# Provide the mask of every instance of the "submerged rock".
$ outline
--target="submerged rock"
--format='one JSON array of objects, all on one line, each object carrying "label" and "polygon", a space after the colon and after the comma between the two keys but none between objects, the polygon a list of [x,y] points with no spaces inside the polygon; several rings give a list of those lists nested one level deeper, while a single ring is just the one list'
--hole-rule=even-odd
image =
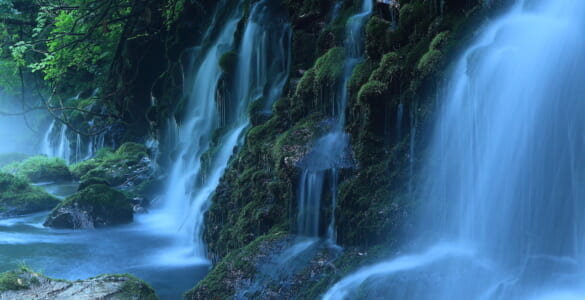
[{"label": "submerged rock", "polygon": [[0,216],[13,216],[49,210],[58,205],[60,201],[55,197],[49,194],[38,187],[33,186],[24,178],[5,173],[0,173]]},{"label": "submerged rock", "polygon": [[53,279],[34,272],[22,267],[21,269],[0,274],[0,300],[19,299],[43,300],[48,299],[78,299],[95,300],[99,299],[122,300],[153,300],[158,299],[154,290],[148,284],[137,278],[127,274],[112,274],[102,275],[85,280],[71,281]]},{"label": "submerged rock", "polygon": [[53,210],[46,219],[44,226],[56,228],[79,229],[85,229],[130,223],[133,219],[133,209],[131,200],[126,197],[122,192],[102,184],[93,184],[69,197]]}]

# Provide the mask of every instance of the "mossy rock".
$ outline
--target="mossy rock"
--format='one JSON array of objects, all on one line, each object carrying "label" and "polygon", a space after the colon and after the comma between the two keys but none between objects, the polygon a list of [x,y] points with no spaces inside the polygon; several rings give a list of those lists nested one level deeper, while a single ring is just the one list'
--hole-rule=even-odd
[{"label": "mossy rock", "polygon": [[88,160],[76,163],[70,166],[70,171],[72,175],[75,179],[79,179],[90,171],[100,166],[100,161],[96,159],[90,159]]},{"label": "mossy rock", "polygon": [[110,226],[129,223],[133,221],[133,210],[131,200],[126,197],[125,194],[104,184],[93,184],[69,197],[55,208],[49,215],[44,224],[46,227],[74,229],[79,228],[89,228]]},{"label": "mossy rock", "polygon": [[0,215],[19,215],[36,212],[50,210],[60,203],[58,199],[38,187],[33,186],[24,178],[5,173],[0,173]]},{"label": "mossy rock", "polygon": [[379,59],[382,55],[389,47],[386,37],[392,28],[392,24],[391,23],[376,16],[371,17],[366,25],[365,31],[366,33],[366,41],[365,46],[366,52],[366,56],[373,59]]},{"label": "mossy rock", "polygon": [[79,299],[96,300],[100,299],[123,300],[154,300],[158,299],[153,288],[143,281],[129,274],[105,274],[84,280],[70,281],[51,278],[23,267],[17,270],[5,272],[0,274],[0,299]]},{"label": "mossy rock", "polygon": [[336,47],[329,50],[322,56],[318,58],[315,64],[312,68],[305,72],[298,84],[293,99],[293,114],[298,118],[310,111],[314,111],[315,107],[323,112],[330,112],[333,108],[331,99],[338,93],[342,79],[345,65],[344,63],[346,52],[344,48],[340,47]]},{"label": "mossy rock", "polygon": [[109,186],[111,185],[109,181],[107,179],[99,177],[90,177],[86,179],[81,181],[78,187],[77,191],[81,191],[87,187],[92,186],[90,185],[100,184]]},{"label": "mossy rock", "polygon": [[147,156],[148,150],[145,145],[137,143],[129,142],[121,145],[115,152],[115,154],[119,156],[120,158],[134,160],[139,160],[142,158]]},{"label": "mossy rock", "polygon": [[31,284],[31,280],[28,280],[24,275],[23,277],[25,271],[21,269],[22,270],[16,270],[0,273],[0,299],[3,299],[1,293],[9,291],[17,291],[22,290],[29,289]]},{"label": "mossy rock", "polygon": [[44,156],[33,156],[21,162],[12,163],[1,169],[3,170],[1,171],[28,178],[31,182],[63,182],[71,180],[72,178],[71,174],[67,166],[65,161],[59,158],[51,158]]},{"label": "mossy rock", "polygon": [[104,179],[101,183],[113,186],[117,186],[132,182],[125,188],[131,188],[140,184],[144,181],[149,180],[152,172],[148,155],[148,149],[144,145],[137,143],[125,143],[114,152],[110,149],[104,149],[99,151],[95,158],[75,164],[71,166],[71,172],[74,178],[83,181],[91,181],[96,178]]}]

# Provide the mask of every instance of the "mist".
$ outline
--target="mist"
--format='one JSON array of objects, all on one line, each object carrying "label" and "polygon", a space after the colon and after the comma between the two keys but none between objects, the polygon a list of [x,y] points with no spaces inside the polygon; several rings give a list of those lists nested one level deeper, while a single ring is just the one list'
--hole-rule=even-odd
[{"label": "mist", "polygon": [[[43,136],[46,130],[49,117],[47,112],[42,109],[37,109],[30,111],[22,105],[21,99],[0,92],[0,135],[1,139],[0,146],[0,153],[13,153],[38,154]],[[26,109],[27,113],[23,113]]]}]

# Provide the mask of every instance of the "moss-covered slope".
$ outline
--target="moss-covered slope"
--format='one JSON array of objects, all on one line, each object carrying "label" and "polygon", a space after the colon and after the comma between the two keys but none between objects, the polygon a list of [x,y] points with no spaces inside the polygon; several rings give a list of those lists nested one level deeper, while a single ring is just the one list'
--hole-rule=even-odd
[{"label": "moss-covered slope", "polygon": [[[290,294],[286,298],[314,298],[341,276],[365,261],[375,259],[376,253],[385,253],[400,241],[400,232],[409,226],[411,211],[418,204],[411,196],[415,190],[411,183],[418,167],[420,154],[425,150],[425,135],[433,115],[437,89],[446,73],[448,64],[477,27],[499,7],[499,1],[485,8],[482,1],[447,1],[443,8],[425,0],[403,0],[400,9],[388,11],[388,7],[378,4],[365,29],[365,58],[354,70],[348,85],[348,101],[345,130],[350,136],[354,168],[341,169],[335,211],[338,244],[349,249],[339,259],[330,261],[332,268],[308,268],[315,277],[298,287],[299,294]],[[221,299],[227,299],[243,290],[242,286],[234,285],[237,277],[244,282],[257,279],[262,273],[260,264],[242,265],[238,263],[249,248],[261,241],[264,249],[276,249],[281,240],[265,238],[272,232],[293,233],[299,172],[298,164],[310,149],[313,141],[329,129],[332,106],[332,100],[339,85],[345,53],[343,47],[345,21],[355,10],[360,1],[343,1],[334,21],[329,19],[336,3],[332,1],[291,1],[283,1],[288,9],[293,28],[293,67],[287,95],[274,104],[272,119],[255,123],[246,136],[246,142],[227,170],[213,198],[213,202],[206,216],[205,240],[209,243],[210,255],[218,262],[206,279],[188,294],[189,298],[200,299],[217,292]],[[323,218],[329,220],[325,207]],[[392,24],[392,14],[397,22]]]}]

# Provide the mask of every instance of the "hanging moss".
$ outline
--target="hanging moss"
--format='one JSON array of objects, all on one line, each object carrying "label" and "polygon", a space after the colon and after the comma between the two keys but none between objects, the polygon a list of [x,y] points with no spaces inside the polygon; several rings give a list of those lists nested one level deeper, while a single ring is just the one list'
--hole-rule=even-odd
[{"label": "hanging moss", "polygon": [[344,69],[345,49],[341,47],[331,48],[326,54],[317,59],[314,66],[305,73],[298,84],[293,100],[293,118],[300,118],[302,115],[314,110],[316,108],[323,112],[329,111],[332,107],[335,95],[339,90]]}]

